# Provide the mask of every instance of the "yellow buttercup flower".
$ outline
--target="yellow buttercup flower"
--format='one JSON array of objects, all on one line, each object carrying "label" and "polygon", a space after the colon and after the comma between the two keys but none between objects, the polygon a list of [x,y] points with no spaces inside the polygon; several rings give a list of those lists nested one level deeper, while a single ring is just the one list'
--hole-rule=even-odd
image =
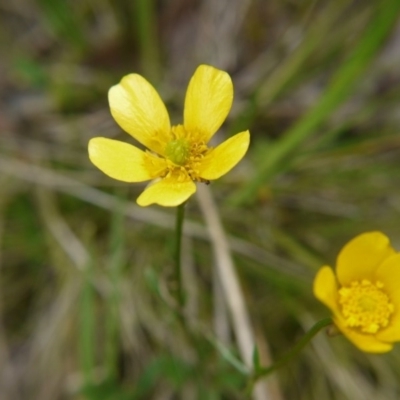
[{"label": "yellow buttercup flower", "polygon": [[151,84],[138,74],[131,74],[122,78],[121,82],[110,89],[108,98],[112,115],[121,128],[150,150],[144,151],[132,145],[115,140],[99,137],[91,139],[89,143],[89,156],[94,165],[114,179],[127,182],[139,182],[152,180],[137,200],[138,205],[145,206],[155,203],[164,206],[176,206],[186,201],[196,190],[196,182],[206,182],[219,178],[233,168],[242,158],[248,149],[250,138],[248,131],[238,133],[213,149],[207,144],[225,120],[231,108],[233,99],[233,85],[228,73],[206,65],[200,65],[190,80],[185,99],[183,124],[171,127],[168,113],[163,102]]},{"label": "yellow buttercup flower", "polygon": [[338,255],[336,267],[336,278],[332,269],[328,266],[323,266],[319,271],[314,281],[314,295],[332,311],[334,322],[341,332],[360,349],[366,352],[379,353],[390,351],[394,342],[400,341],[400,253],[396,252],[391,246],[388,238],[382,232],[370,232],[359,235],[346,244]]}]

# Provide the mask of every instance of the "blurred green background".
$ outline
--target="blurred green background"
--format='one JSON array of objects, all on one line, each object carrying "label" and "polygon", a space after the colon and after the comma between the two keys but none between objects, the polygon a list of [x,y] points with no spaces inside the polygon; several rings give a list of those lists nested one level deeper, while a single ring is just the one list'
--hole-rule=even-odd
[{"label": "blurred green background", "polygon": [[[213,247],[197,197],[188,202],[183,254],[189,326],[182,326],[167,298],[173,271],[174,210],[154,206],[142,209],[134,204],[144,185],[124,185],[103,175],[88,161],[87,144],[91,137],[104,136],[133,142],[113,121],[108,108],[107,91],[127,73],[139,72],[158,89],[175,123],[181,122],[185,88],[196,67],[203,62],[228,71],[234,82],[235,102],[228,119],[216,137],[216,143],[243,129],[251,129],[251,147],[246,157],[232,172],[210,186],[228,238],[262,361],[267,364],[290,348],[314,322],[330,314],[312,295],[312,279],[321,264],[334,265],[337,252],[350,238],[364,231],[381,230],[400,248],[400,1],[300,0],[120,0],[18,0],[1,3],[0,12],[0,399],[17,400],[243,399],[246,377],[237,365],[213,345],[210,336],[220,337],[235,357],[240,358],[232,325],[215,283]],[[399,370],[400,347],[386,355],[367,355],[357,350],[343,337],[329,338],[321,332],[297,358],[277,373],[257,399],[309,399],[388,400],[400,398]]]}]

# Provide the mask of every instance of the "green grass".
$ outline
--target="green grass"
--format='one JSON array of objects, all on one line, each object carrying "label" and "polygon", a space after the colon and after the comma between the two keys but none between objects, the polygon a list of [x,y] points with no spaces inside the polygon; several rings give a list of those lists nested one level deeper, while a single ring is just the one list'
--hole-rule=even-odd
[{"label": "green grass", "polygon": [[[400,250],[399,217],[400,210],[399,59],[397,55],[399,2],[306,1],[234,2],[224,11],[208,2],[185,2],[125,1],[70,2],[41,0],[34,3],[23,0],[20,6],[3,6],[0,11],[1,100],[0,125],[0,362],[7,373],[0,374],[0,392],[3,400],[34,399],[144,400],[164,398],[218,400],[244,399],[249,376],[238,333],[223,299],[234,293],[220,287],[214,270],[221,259],[222,241],[210,239],[200,202],[194,195],[187,204],[182,245],[182,276],[186,297],[186,309],[182,316],[175,300],[174,249],[175,210],[134,205],[143,185],[118,183],[100,173],[88,160],[87,143],[91,137],[103,136],[134,142],[112,121],[107,100],[107,90],[129,72],[138,72],[156,85],[170,112],[173,123],[181,123],[185,87],[198,63],[207,63],[228,71],[235,86],[235,102],[231,113],[215,142],[244,129],[251,130],[251,146],[244,160],[231,172],[210,186],[222,222],[250,320],[245,324],[256,333],[257,363],[265,367],[285,353],[317,322],[330,314],[312,295],[312,281],[321,264],[334,265],[337,253],[348,240],[361,232],[379,230],[386,233]],[[400,356],[398,345],[390,354],[370,355],[360,352],[342,336],[331,338],[320,332],[305,349],[268,380],[269,399],[394,400],[400,397],[398,371]]]}]

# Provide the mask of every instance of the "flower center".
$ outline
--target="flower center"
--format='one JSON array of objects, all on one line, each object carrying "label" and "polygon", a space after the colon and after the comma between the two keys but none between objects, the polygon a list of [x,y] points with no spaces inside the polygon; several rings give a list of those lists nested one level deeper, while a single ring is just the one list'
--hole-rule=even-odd
[{"label": "flower center", "polygon": [[347,326],[360,329],[363,333],[375,333],[389,324],[390,316],[394,311],[394,307],[384,289],[383,283],[379,281],[373,283],[368,280],[354,281],[348,286],[342,287],[339,291],[339,303],[342,309],[342,313],[346,321]]},{"label": "flower center", "polygon": [[171,128],[172,139],[167,144],[165,148],[165,156],[168,162],[168,166],[166,172],[166,176],[171,175],[176,175],[179,181],[183,181],[189,179],[196,181],[204,181],[199,175],[199,167],[203,158],[210,150],[198,132],[192,132],[186,131],[182,125],[178,125]]},{"label": "flower center", "polygon": [[188,157],[190,153],[190,145],[188,141],[183,138],[179,138],[181,139],[176,139],[169,142],[168,143],[165,149],[165,153],[166,157],[176,164],[181,166],[185,164]]}]

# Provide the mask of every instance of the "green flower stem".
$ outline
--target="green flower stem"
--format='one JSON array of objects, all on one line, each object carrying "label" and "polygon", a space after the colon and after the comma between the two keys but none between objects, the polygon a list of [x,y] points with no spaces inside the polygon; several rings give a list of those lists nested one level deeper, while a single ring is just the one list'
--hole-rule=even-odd
[{"label": "green flower stem", "polygon": [[295,346],[286,353],[272,365],[268,367],[257,367],[253,375],[252,379],[250,383],[248,392],[251,393],[253,387],[257,380],[262,377],[269,375],[286,364],[299,354],[304,347],[312,340],[312,338],[324,328],[332,324],[332,318],[326,318],[315,323],[313,327],[303,336]]},{"label": "green flower stem", "polygon": [[185,298],[184,291],[182,283],[181,260],[181,250],[182,232],[184,217],[185,206],[186,202],[177,207],[176,221],[175,230],[176,237],[175,238],[175,270],[176,282],[177,286],[176,295],[177,301],[181,309],[183,308],[185,302]]}]

